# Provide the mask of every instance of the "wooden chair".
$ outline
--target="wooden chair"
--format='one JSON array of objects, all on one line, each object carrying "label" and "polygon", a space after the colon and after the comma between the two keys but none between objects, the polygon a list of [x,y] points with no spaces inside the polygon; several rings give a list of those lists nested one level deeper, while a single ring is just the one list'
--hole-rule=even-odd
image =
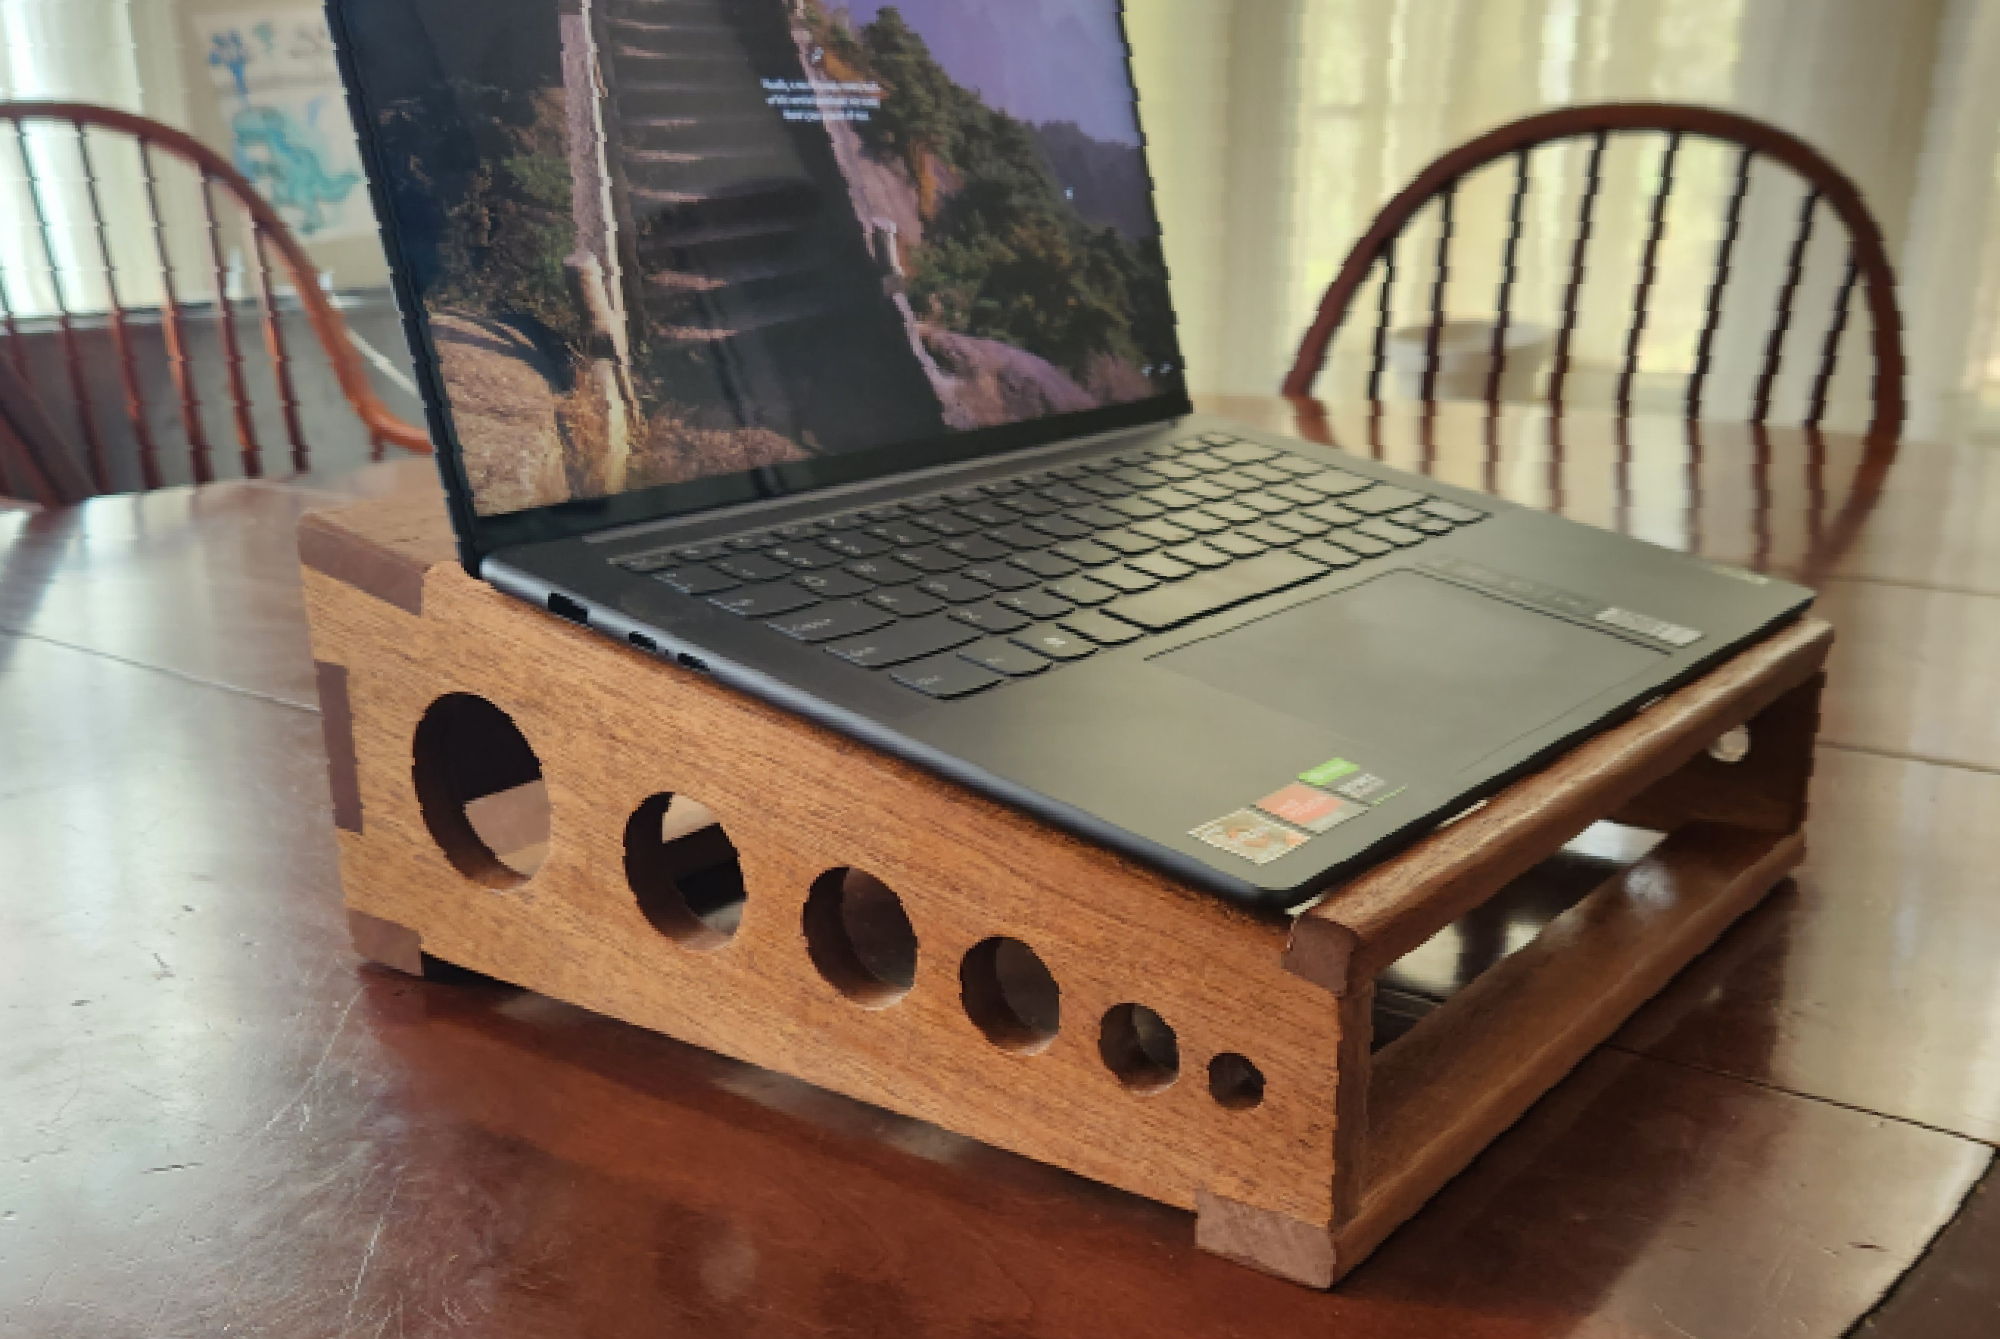
[{"label": "wooden chair", "polygon": [[1563,408],[1592,223],[1598,205],[1606,143],[1616,133],[1654,133],[1666,137],[1665,165],[1651,207],[1615,399],[1620,414],[1629,413],[1678,149],[1688,136],[1722,141],[1740,147],[1722,235],[1708,281],[1706,313],[1684,402],[1689,421],[1701,418],[1718,322],[1753,163],[1760,156],[1792,169],[1807,186],[1754,394],[1751,422],[1764,424],[1793,319],[1806,251],[1821,207],[1829,207],[1850,236],[1847,265],[1821,349],[1803,426],[1815,430],[1821,425],[1856,282],[1864,280],[1873,329],[1873,417],[1866,435],[1875,442],[1894,442],[1904,417],[1904,361],[1893,273],[1877,225],[1853,183],[1811,146],[1776,127],[1726,111],[1675,104],[1606,104],[1561,108],[1495,129],[1439,157],[1385,207],[1351,252],[1326,294],[1282,389],[1287,396],[1307,398],[1358,293],[1379,265],[1386,275],[1374,331],[1368,399],[1379,402],[1400,236],[1424,207],[1436,200],[1440,214],[1420,399],[1434,399],[1456,190],[1470,173],[1510,157],[1516,163],[1509,230],[1504,251],[1485,400],[1498,405],[1517,276],[1516,263],[1533,149],[1576,139],[1590,145],[1547,394],[1552,408]]},{"label": "wooden chair", "polygon": [[[158,318],[193,482],[215,479],[212,447],[191,360],[190,313],[197,306],[216,326],[243,475],[257,478],[265,472],[242,340],[236,322],[240,302],[230,297],[226,236],[216,194],[234,206],[247,243],[245,259],[293,469],[308,469],[308,449],[286,336],[273,284],[271,253],[275,251],[345,396],[364,425],[379,460],[387,444],[426,454],[432,449],[428,433],[396,417],[376,396],[342,318],[319,286],[317,268],[274,209],[232,165],[208,146],[164,124],[108,107],[63,102],[0,102],[0,122],[13,125],[11,153],[23,169],[40,258],[56,301],[52,333],[61,346],[67,386],[78,439],[71,443],[92,493],[112,491],[113,473],[101,412],[89,384],[82,335],[93,332],[98,315],[79,313],[58,258],[60,226],[25,133],[31,125],[52,125],[74,136],[88,227],[66,229],[88,263],[101,267],[110,298],[102,321],[110,336],[144,488],[162,486],[161,443],[150,416],[134,338],[135,317]],[[105,208],[105,181],[98,168],[106,141],[116,136],[135,143],[162,301],[157,311],[124,305]],[[161,160],[176,161],[194,173],[206,237],[203,249],[214,290],[213,305],[183,301],[162,213]],[[46,378],[40,388],[41,408],[0,422],[0,474],[6,473],[8,436],[12,438],[13,474],[46,501],[75,502],[76,462],[52,461],[46,429],[58,420]],[[23,280],[0,273],[0,334],[16,387],[33,381],[23,320],[8,296]],[[43,429],[23,431],[16,417]]]}]

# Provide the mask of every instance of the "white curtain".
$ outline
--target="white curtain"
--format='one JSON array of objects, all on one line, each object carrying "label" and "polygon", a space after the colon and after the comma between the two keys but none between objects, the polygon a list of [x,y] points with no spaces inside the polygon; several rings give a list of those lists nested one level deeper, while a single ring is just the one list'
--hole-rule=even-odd
[{"label": "white curtain", "polygon": [[[2000,57],[2000,0],[1471,0],[1138,0],[1127,7],[1193,379],[1201,390],[1273,393],[1326,285],[1378,209],[1437,154],[1494,126],[1544,108],[1588,101],[1678,100],[1735,108],[1801,134],[1857,181],[1880,222],[1901,275],[1916,436],[1962,431],[1996,377],[1992,313],[2000,266],[1991,216],[2000,96],[1989,74]],[[1733,151],[1692,140],[1680,151],[1640,366],[1640,404],[1678,404],[1705,312],[1707,280],[1735,167]],[[1573,385],[1582,397],[1606,396],[1622,356],[1663,143],[1633,141],[1610,148],[1584,288]],[[1726,420],[1746,411],[1796,230],[1802,192],[1787,172],[1761,166],[1754,178],[1725,306],[1707,413]],[[1537,153],[1521,253],[1520,318],[1553,324],[1573,237],[1584,148]],[[1475,319],[1493,313],[1512,174],[1505,166],[1470,180],[1459,195],[1446,312]],[[1844,240],[1822,213],[1796,300],[1798,320],[1774,397],[1779,421],[1802,413],[1845,260]],[[1841,427],[1865,421],[1868,399],[1867,317],[1857,299],[1842,348],[1831,421]],[[1393,297],[1398,326],[1427,314],[1435,225],[1427,217],[1408,235],[1406,276]],[[1321,394],[1357,395],[1377,293],[1366,289]]]}]

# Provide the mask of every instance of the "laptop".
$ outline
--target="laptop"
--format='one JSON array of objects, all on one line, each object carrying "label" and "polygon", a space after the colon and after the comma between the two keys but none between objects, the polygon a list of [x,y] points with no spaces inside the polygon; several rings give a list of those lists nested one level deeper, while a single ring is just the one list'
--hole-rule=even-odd
[{"label": "laptop", "polygon": [[503,591],[658,658],[662,674],[700,675],[864,742],[1264,915],[1291,912],[1590,735],[1623,720],[1807,608],[1809,591],[1191,411],[1118,0],[329,0],[465,567]]}]

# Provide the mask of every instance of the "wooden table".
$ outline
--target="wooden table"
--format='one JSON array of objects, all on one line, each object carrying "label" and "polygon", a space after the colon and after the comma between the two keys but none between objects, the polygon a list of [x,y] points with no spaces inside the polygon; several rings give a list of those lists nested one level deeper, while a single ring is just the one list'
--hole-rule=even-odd
[{"label": "wooden table", "polygon": [[[0,519],[0,1335],[1182,1334],[1836,1336],[1880,1303],[1870,1334],[1967,1336],[2000,1333],[2000,1198],[1978,1187],[2000,1133],[2000,913],[1992,831],[2000,811],[2000,709],[1988,685],[2000,644],[2000,452],[1910,444],[1884,472],[1854,440],[1709,428],[1692,454],[1680,423],[1569,416],[1554,436],[1541,414],[1307,411],[1303,426],[1348,448],[1730,560],[1813,577],[1839,630],[1805,874],[1735,929],[1336,1292],[1318,1295],[1198,1254],[1179,1214],[782,1079],[484,981],[417,982],[361,966],[346,947],[293,545],[296,516],[332,495],[276,484],[223,484]],[[1454,988],[1564,903],[1559,867],[1496,915],[1402,964],[1411,1009]],[[356,474],[354,492],[434,486],[426,461]],[[1300,409],[1277,400],[1205,405],[1291,431]]]}]

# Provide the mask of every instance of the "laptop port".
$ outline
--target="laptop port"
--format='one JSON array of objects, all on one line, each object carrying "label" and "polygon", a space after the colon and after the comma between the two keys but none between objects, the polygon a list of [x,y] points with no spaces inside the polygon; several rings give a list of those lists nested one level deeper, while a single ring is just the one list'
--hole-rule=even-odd
[{"label": "laptop port", "polygon": [[709,668],[705,662],[691,655],[681,653],[675,658],[681,667],[704,674],[709,672]]},{"label": "laptop port", "polygon": [[657,643],[651,638],[643,633],[636,631],[628,634],[627,640],[632,646],[649,653],[657,654],[659,649]]},{"label": "laptop port", "polygon": [[559,616],[581,625],[589,626],[588,610],[585,606],[558,593],[551,593],[546,600],[548,609]]}]

